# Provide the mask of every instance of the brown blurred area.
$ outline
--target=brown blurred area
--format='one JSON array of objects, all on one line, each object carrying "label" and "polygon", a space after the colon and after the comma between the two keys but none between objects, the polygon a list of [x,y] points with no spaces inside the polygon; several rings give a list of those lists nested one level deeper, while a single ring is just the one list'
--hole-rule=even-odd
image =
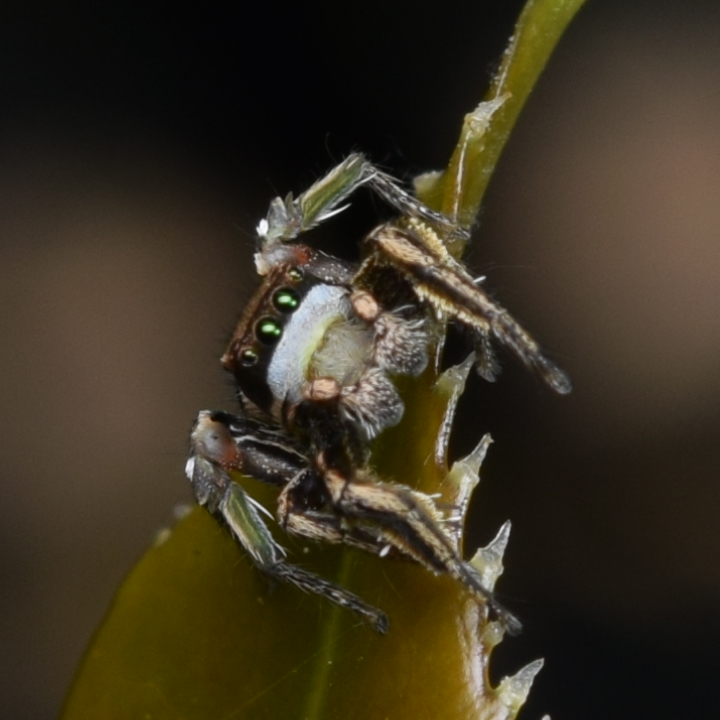
[{"label": "brown blurred area", "polygon": [[[349,5],[335,31],[319,5],[273,20],[262,7],[236,14],[185,9],[178,18],[140,12],[59,10],[38,5],[2,10],[0,62],[0,362],[0,718],[54,718],[79,659],[124,575],[189,494],[182,472],[190,423],[200,408],[234,408],[233,393],[216,360],[237,314],[253,288],[253,229],[273,193],[300,190],[338,157],[360,148],[398,173],[438,167],[449,152],[463,114],[478,100],[520,3],[453,1],[445,19]],[[532,330],[576,382],[573,395],[559,399],[502,354],[505,371],[495,385],[472,381],[454,444],[461,453],[488,430],[495,437],[477,498],[473,538],[485,542],[508,516],[515,524],[500,592],[525,621],[527,632],[501,647],[498,673],[540,656],[547,658],[525,717],[635,718],[710,715],[720,636],[720,321],[720,12],[715,5],[595,1],[574,23],[530,101],[489,190],[471,258],[488,289]],[[341,232],[359,236],[347,221]]]}]

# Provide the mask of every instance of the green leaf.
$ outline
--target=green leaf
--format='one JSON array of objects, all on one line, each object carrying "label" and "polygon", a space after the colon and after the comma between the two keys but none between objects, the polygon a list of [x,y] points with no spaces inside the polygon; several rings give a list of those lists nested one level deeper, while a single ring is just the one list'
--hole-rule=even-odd
[{"label": "green leaf", "polygon": [[[459,584],[446,577],[436,577],[416,565],[342,548],[304,547],[279,534],[275,538],[290,550],[290,560],[346,587],[389,614],[390,633],[380,636],[348,611],[286,585],[273,584],[260,574],[229,536],[203,509],[196,508],[149,550],[127,577],[89,648],[67,698],[62,717],[66,720],[147,718],[155,720],[326,719],[410,718],[414,720],[515,717],[540,666],[537,662],[492,689],[488,677],[489,654],[503,632]],[[527,4],[489,95],[491,103],[468,117],[447,172],[420,177],[417,192],[427,202],[445,210],[467,227],[472,223],[495,163],[521,108],[553,48],[581,1],[533,0]],[[383,478],[408,484],[430,493],[441,492],[442,501],[461,505],[468,499],[485,446],[449,473],[444,466],[444,447],[437,440],[450,421],[454,404],[464,382],[463,369],[438,378],[431,369],[421,378],[403,380],[406,411],[401,425],[383,433],[374,447],[373,464]],[[473,560],[491,585],[500,569],[503,534],[499,544]],[[276,491],[248,478],[242,480],[249,494],[273,510]]]},{"label": "green leaf", "polygon": [[[435,577],[416,565],[334,548],[313,548],[306,554],[295,544],[291,558],[353,590],[389,613],[392,625],[387,636],[377,634],[345,610],[285,585],[272,586],[248,561],[229,536],[203,509],[196,508],[141,560],[124,583],[104,623],[93,642],[68,699],[63,717],[67,720],[82,718],[327,718],[410,717],[414,718],[467,717],[492,704],[505,711],[492,717],[508,717],[516,695],[487,694],[486,665],[489,649],[503,634],[496,624],[486,625],[483,611],[454,580]],[[397,431],[396,438],[383,438],[386,452],[404,472],[424,477],[422,483],[436,487],[442,472],[432,460],[437,429],[465,379],[446,376],[438,387],[431,372],[421,379],[407,413],[412,430]],[[272,492],[248,478],[246,488],[272,506]],[[448,481],[442,488],[449,500],[455,497],[458,487]]]}]

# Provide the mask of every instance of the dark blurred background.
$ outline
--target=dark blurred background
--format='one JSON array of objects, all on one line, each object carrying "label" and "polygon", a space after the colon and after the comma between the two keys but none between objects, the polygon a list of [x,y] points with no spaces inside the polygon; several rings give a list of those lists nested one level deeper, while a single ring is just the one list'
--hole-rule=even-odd
[{"label": "dark blurred background", "polygon": [[[218,367],[224,341],[253,286],[253,229],[274,193],[300,190],[354,148],[403,176],[442,166],[451,151],[462,118],[480,99],[522,4],[515,1],[446,0],[442,5],[365,2],[241,5],[7,2],[0,9],[0,642],[0,718],[23,720],[53,718],[82,653],[123,577],[160,528],[171,523],[173,506],[191,501],[182,471],[190,422],[201,407],[234,407],[231,387]],[[714,2],[591,0],[571,27],[530,100],[488,192],[470,260],[491,291],[533,331],[576,382],[573,395],[559,399],[504,355],[505,371],[496,385],[472,381],[454,447],[463,453],[487,430],[495,436],[474,511],[473,540],[485,543],[508,516],[515,523],[501,595],[526,623],[526,633],[499,648],[495,671],[502,675],[539,656],[547,659],[522,716],[595,719],[713,717],[720,636],[720,467],[718,456],[720,368],[720,7]],[[371,202],[364,217],[341,220],[335,231],[354,242],[374,222]]]}]

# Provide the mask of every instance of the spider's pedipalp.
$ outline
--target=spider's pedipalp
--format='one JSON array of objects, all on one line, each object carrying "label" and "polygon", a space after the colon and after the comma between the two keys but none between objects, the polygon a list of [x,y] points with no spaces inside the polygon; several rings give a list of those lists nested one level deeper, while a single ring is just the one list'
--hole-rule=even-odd
[{"label": "spider's pedipalp", "polygon": [[413,376],[419,376],[425,369],[428,362],[428,334],[421,319],[406,320],[396,313],[383,313],[378,318],[375,324],[375,328],[377,337],[374,357],[378,365],[389,372]]}]

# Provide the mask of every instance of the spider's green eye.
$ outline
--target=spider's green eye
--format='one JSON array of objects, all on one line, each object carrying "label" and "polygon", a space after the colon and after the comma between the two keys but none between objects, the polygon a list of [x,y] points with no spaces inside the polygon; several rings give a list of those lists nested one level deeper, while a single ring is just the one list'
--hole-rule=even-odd
[{"label": "spider's green eye", "polygon": [[282,333],[282,329],[279,323],[273,318],[268,317],[262,319],[257,323],[255,331],[256,336],[259,341],[267,345],[274,345],[280,338]]},{"label": "spider's green eye", "polygon": [[289,288],[281,288],[274,293],[273,298],[273,304],[278,311],[285,313],[293,312],[300,305],[300,299],[298,294],[293,290]]},{"label": "spider's green eye", "polygon": [[246,349],[241,353],[240,358],[241,364],[246,367],[249,367],[255,364],[258,360],[258,354],[254,350],[250,349]]},{"label": "spider's green eye", "polygon": [[288,270],[288,275],[291,279],[295,281],[299,281],[303,279],[303,273],[300,269],[293,267]]}]

